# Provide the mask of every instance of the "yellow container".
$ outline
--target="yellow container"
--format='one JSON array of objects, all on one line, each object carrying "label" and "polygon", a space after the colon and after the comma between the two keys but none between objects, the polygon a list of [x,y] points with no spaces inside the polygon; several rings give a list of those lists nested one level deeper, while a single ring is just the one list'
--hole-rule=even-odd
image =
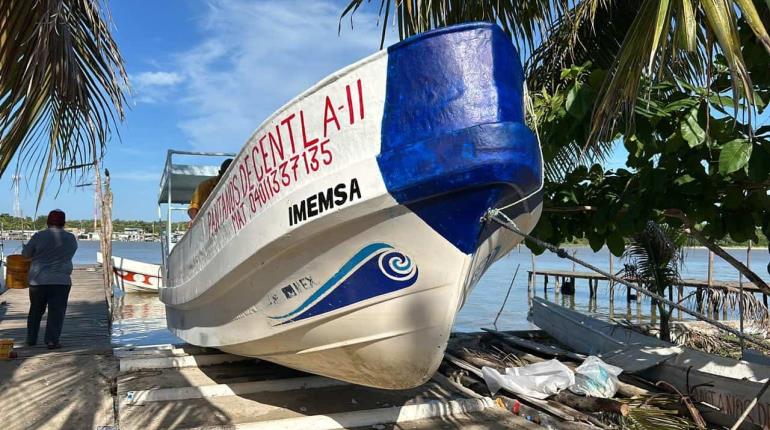
[{"label": "yellow container", "polygon": [[11,354],[14,344],[13,339],[0,339],[0,360],[6,360],[11,358]]},{"label": "yellow container", "polygon": [[8,255],[6,262],[6,286],[10,289],[19,289],[28,288],[28,276],[31,260],[30,258],[19,255]]}]

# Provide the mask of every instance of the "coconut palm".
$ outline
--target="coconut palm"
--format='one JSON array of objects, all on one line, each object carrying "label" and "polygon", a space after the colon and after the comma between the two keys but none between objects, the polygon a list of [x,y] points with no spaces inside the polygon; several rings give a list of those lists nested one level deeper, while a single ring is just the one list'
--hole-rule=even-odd
[{"label": "coconut palm", "polygon": [[[668,296],[672,298],[673,287],[681,281],[680,272],[684,259],[683,248],[686,236],[680,231],[658,225],[654,222],[649,221],[642,232],[633,236],[624,253],[624,259],[634,266],[637,280],[649,290],[661,296]],[[660,316],[660,335],[663,340],[670,341],[670,310],[668,306],[653,299],[653,303],[657,306]]]},{"label": "coconut palm", "polygon": [[5,173],[18,153],[16,168],[29,167],[38,173],[40,197],[51,172],[58,172],[60,179],[85,173],[101,156],[118,120],[123,120],[127,77],[119,51],[113,39],[100,0],[0,0],[0,175]]},{"label": "coconut palm", "polygon": [[[563,68],[573,64],[582,64],[587,60],[609,71],[604,82],[602,94],[594,107],[591,148],[600,152],[608,147],[620,115],[630,117],[640,90],[640,83],[675,76],[694,82],[707,82],[716,55],[722,55],[733,78],[733,89],[736,111],[740,97],[753,105],[755,100],[738,33],[738,15],[742,16],[766,49],[770,53],[770,37],[762,20],[768,18],[768,4],[755,0],[381,0],[377,3],[383,24],[382,44],[385,38],[387,22],[394,15],[400,39],[431,29],[468,21],[496,21],[512,38],[527,59],[525,66],[529,87],[536,89],[555,85]],[[341,17],[349,16],[372,0],[350,0]]]}]

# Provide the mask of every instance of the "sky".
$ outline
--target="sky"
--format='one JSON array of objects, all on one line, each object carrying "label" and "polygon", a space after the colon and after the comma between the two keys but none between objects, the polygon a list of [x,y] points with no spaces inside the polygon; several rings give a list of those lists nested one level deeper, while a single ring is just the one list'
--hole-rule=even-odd
[{"label": "sky", "polygon": [[[104,165],[111,173],[114,198],[113,217],[121,219],[157,220],[158,183],[168,149],[226,152],[237,152],[262,121],[286,102],[332,72],[377,51],[380,39],[375,6],[364,8],[354,14],[352,30],[348,19],[343,21],[342,32],[338,35],[339,16],[348,0],[162,0],[109,1],[114,36],[122,53],[131,84],[129,107],[125,121],[119,128],[120,139],[114,138],[109,142]],[[68,219],[86,219],[94,216],[93,187],[75,187],[76,183],[54,184],[49,185],[37,214],[44,214],[56,207],[68,213]],[[20,192],[21,209],[25,216],[34,216],[37,199],[36,177],[22,173]],[[0,179],[0,213],[13,213],[15,203],[11,172]],[[610,159],[609,167],[619,167],[623,164]],[[391,30],[387,41],[396,41]]]},{"label": "sky", "polygon": [[[380,41],[375,8],[355,13],[351,31],[349,19],[344,21],[342,31],[338,37],[339,16],[346,3],[342,0],[211,0],[207,1],[161,0],[108,1],[114,27],[113,34],[123,55],[132,90],[126,119],[120,128],[120,138],[109,142],[104,165],[111,173],[114,198],[113,217],[123,219],[157,220],[157,200],[159,179],[168,149],[237,152],[263,120],[285,103],[332,72],[377,51]],[[92,218],[94,214],[93,188],[54,183],[49,186],[37,213],[44,214],[54,208],[62,208],[70,219]],[[21,178],[20,202],[24,216],[34,216],[37,199],[35,176]],[[0,179],[0,213],[14,213],[13,175],[10,171]]]}]

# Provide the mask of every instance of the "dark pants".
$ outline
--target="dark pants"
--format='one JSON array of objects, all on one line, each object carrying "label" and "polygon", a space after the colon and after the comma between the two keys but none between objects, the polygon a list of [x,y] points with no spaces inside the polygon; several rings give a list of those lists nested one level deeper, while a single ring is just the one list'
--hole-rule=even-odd
[{"label": "dark pants", "polygon": [[27,344],[33,345],[37,343],[39,329],[42,317],[48,306],[48,314],[45,335],[44,339],[46,344],[58,343],[62,328],[66,310],[68,298],[71,287],[70,285],[38,285],[29,287],[30,307],[27,323]]}]

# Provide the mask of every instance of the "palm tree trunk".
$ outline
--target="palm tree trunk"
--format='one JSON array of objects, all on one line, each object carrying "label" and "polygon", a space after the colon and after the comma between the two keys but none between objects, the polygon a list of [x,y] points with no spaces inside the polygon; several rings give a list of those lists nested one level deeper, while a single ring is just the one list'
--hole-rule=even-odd
[{"label": "palm tree trunk", "polygon": [[660,335],[661,340],[669,342],[671,341],[670,328],[670,315],[669,311],[666,306],[661,303],[657,303],[660,316],[660,321],[659,325]]}]

